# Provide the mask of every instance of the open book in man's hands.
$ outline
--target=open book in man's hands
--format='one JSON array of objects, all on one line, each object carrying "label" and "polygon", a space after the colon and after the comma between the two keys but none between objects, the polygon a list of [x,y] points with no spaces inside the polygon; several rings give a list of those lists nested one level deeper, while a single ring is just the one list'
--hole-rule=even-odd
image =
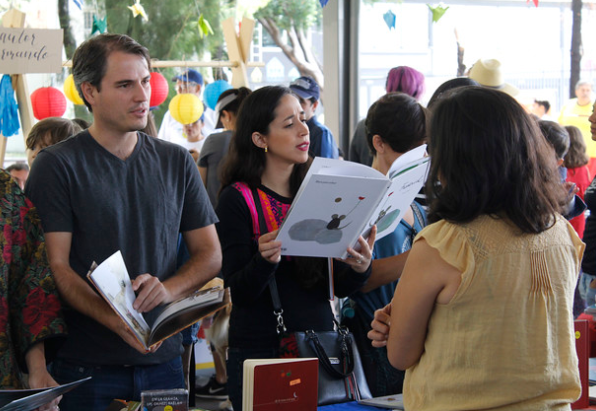
[{"label": "open book in man's hands", "polygon": [[128,326],[142,344],[147,348],[162,341],[194,323],[202,318],[213,314],[230,303],[228,299],[224,299],[225,292],[222,287],[204,288],[187,297],[157,308],[162,310],[151,326],[146,321],[142,314],[133,308],[133,304],[136,298],[121,252],[119,250],[99,265],[93,264],[87,276],[90,281],[109,304]]},{"label": "open book in man's hands", "polygon": [[425,182],[431,158],[425,156],[426,144],[401,155],[392,165],[387,175],[364,165],[352,162],[318,157],[314,160],[294,199],[277,237],[282,243],[282,255],[346,258],[348,246],[356,247],[359,236],[367,237],[373,225],[377,225],[377,240],[393,232]]}]

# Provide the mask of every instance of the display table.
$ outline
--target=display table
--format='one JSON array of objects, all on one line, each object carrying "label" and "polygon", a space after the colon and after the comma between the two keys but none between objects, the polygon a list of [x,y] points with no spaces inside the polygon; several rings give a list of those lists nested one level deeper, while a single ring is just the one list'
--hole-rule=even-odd
[{"label": "display table", "polygon": [[[316,409],[319,411],[378,411],[382,408],[360,405],[355,401],[353,402],[349,402],[324,406],[320,406]],[[384,409],[387,410],[389,409]]]}]

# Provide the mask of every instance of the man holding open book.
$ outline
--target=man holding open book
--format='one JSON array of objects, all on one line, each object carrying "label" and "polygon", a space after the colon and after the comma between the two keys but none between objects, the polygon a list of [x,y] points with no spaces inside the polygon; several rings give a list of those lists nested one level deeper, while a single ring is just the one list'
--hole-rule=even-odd
[{"label": "man holding open book", "polygon": [[[46,237],[48,255],[60,294],[70,308],[65,314],[69,330],[69,337],[53,363],[51,373],[58,382],[64,383],[90,375],[93,379],[65,396],[60,405],[63,410],[104,410],[114,398],[140,400],[140,391],[154,389],[184,388],[181,359],[182,345],[178,334],[146,350],[120,318],[85,279],[92,262],[100,263],[120,249],[126,263],[136,297],[133,308],[142,313],[151,325],[157,314],[155,308],[190,294],[216,275],[221,266],[221,252],[214,224],[217,220],[203,186],[196,165],[187,150],[137,131],[145,127],[149,110],[150,84],[150,63],[148,51],[128,36],[107,34],[93,37],[80,46],[73,57],[73,74],[77,90],[94,116],[94,122],[90,128],[60,144],[40,151],[25,190],[38,207]],[[180,231],[183,235],[191,256],[189,261],[176,272],[177,239]]]}]

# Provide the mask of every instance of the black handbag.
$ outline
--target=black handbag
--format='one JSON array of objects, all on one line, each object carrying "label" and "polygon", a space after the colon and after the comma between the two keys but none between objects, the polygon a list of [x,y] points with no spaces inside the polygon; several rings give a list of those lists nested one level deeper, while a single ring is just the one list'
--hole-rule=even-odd
[{"label": "black handbag", "polygon": [[[372,398],[362,366],[358,350],[352,335],[347,328],[335,322],[337,330],[317,332],[310,330],[303,332],[292,332],[290,340],[295,341],[298,358],[318,358],[319,362],[318,391],[318,406]],[[277,334],[285,339],[287,344],[287,331],[283,320],[281,304],[275,279],[273,275],[269,282],[269,286],[274,307],[274,314],[277,319]]]},{"label": "black handbag", "polygon": [[300,357],[315,357],[319,359],[318,406],[357,400],[372,397],[363,370],[359,354],[352,335],[347,328],[343,326],[334,331],[315,332],[311,330],[304,332],[294,332]]}]

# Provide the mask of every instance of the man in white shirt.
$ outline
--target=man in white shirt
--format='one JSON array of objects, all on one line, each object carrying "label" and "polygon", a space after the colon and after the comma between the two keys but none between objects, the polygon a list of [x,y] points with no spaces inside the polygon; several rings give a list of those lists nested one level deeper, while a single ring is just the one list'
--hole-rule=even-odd
[{"label": "man in white shirt", "polygon": [[[203,77],[199,72],[193,69],[187,69],[184,73],[173,78],[172,81],[176,82],[176,90],[177,94],[193,94],[200,98],[204,82]],[[173,118],[168,110],[163,117],[160,129],[158,133],[158,138],[167,141],[186,147],[187,136],[184,134],[183,125]],[[215,123],[209,109],[204,103],[205,112],[202,130],[202,135],[207,136],[212,133],[215,128]]]}]

